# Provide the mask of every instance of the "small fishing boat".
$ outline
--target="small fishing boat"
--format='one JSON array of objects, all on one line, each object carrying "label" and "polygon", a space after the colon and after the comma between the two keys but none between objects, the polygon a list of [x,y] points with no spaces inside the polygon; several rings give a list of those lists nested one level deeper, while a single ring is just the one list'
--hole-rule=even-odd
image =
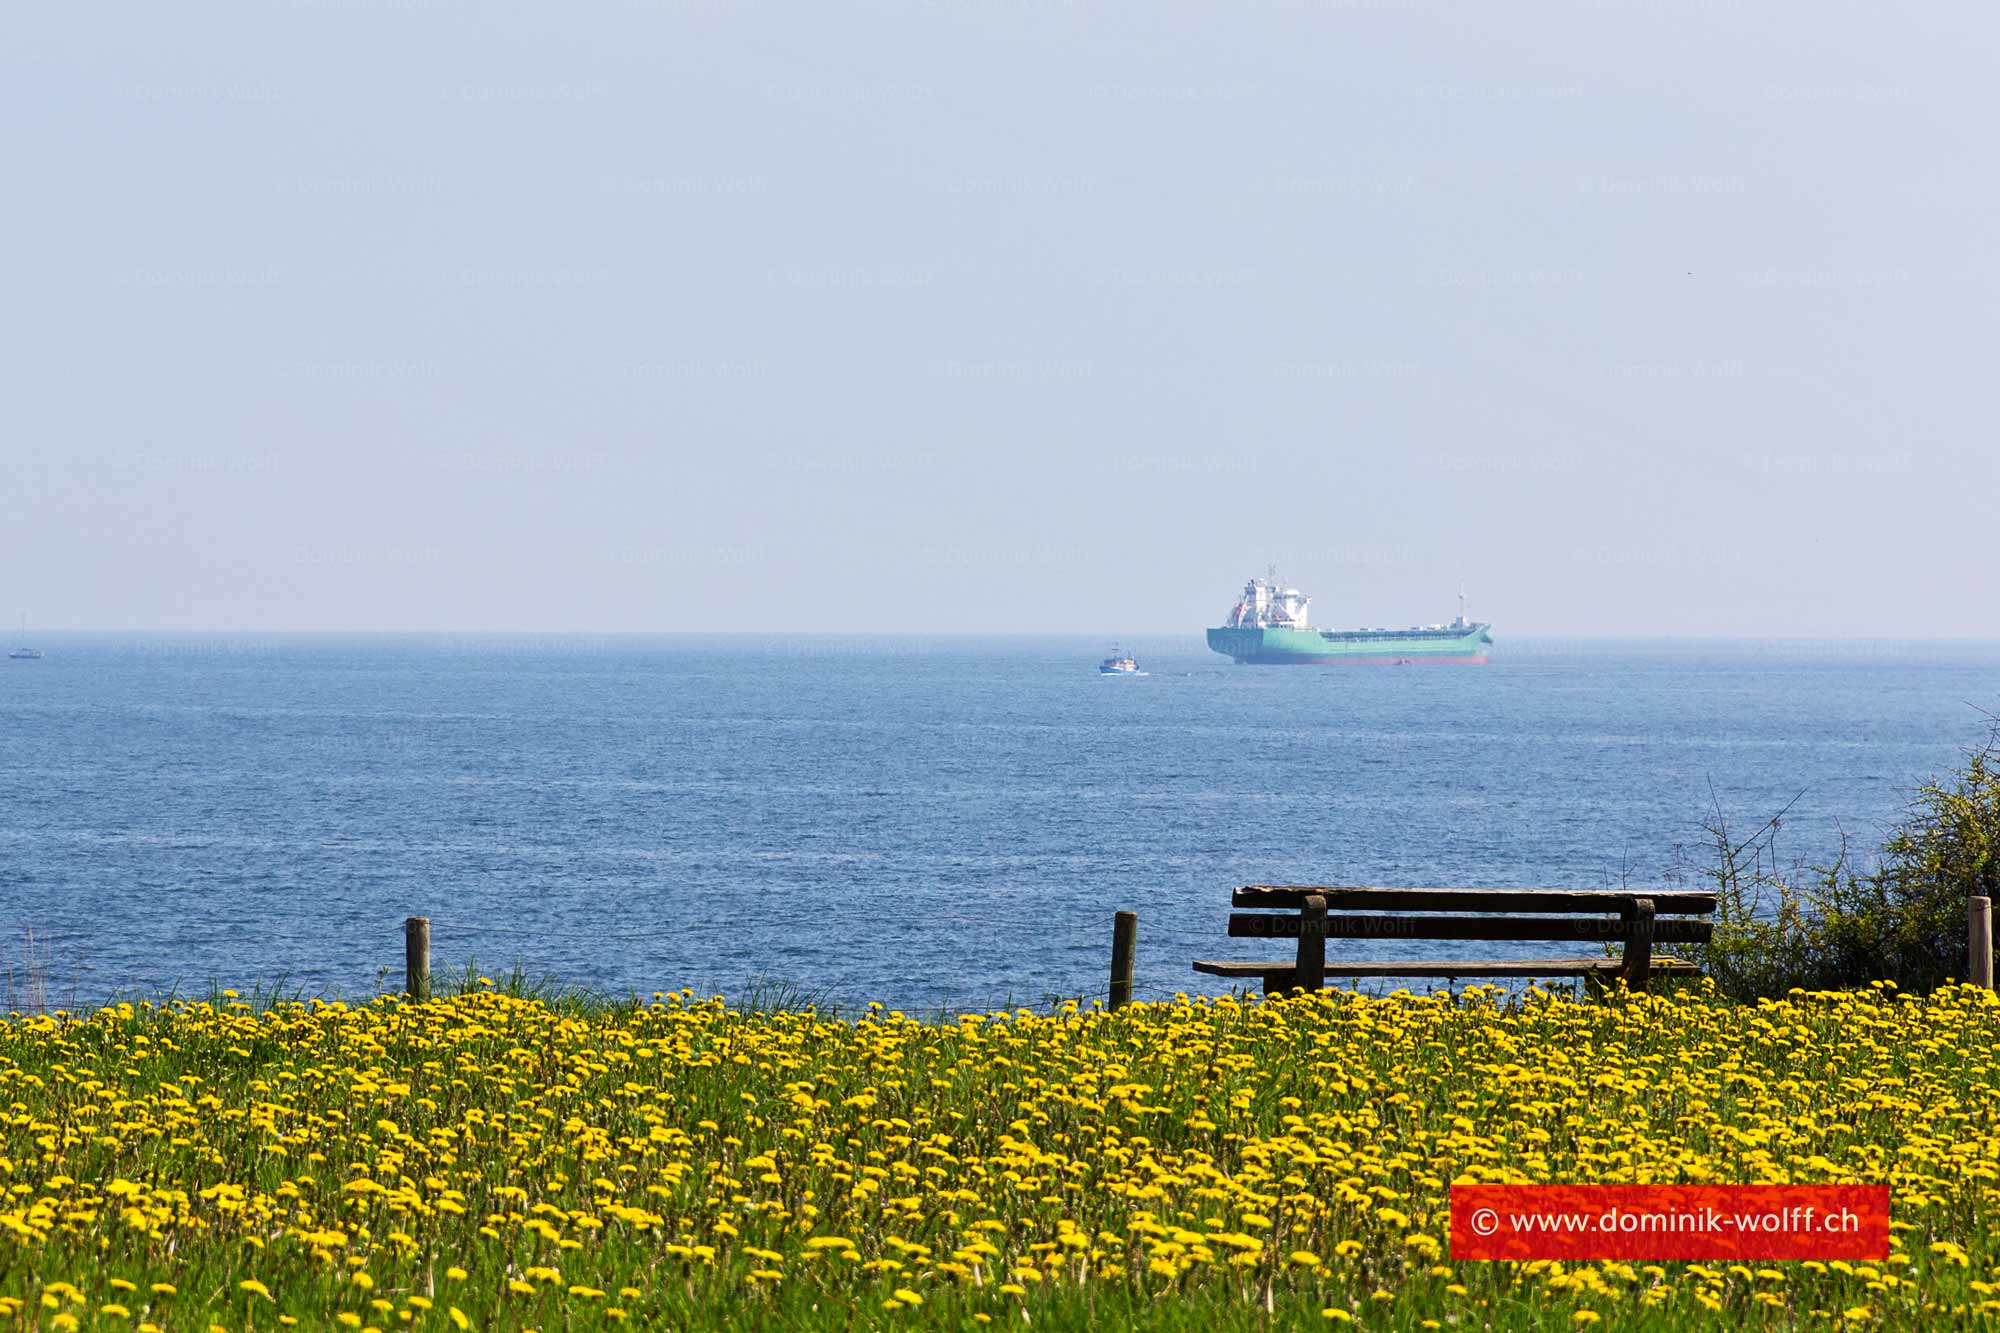
[{"label": "small fishing boat", "polygon": [[1114,676],[1144,676],[1148,673],[1141,671],[1134,656],[1120,648],[1114,646],[1110,656],[1101,661],[1098,669],[1101,675]]}]

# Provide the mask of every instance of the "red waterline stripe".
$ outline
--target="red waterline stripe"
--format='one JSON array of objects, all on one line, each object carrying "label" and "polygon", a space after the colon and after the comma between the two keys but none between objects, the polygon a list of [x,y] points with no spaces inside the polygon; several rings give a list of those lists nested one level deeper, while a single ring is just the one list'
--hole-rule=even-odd
[{"label": "red waterline stripe", "polygon": [[1361,665],[1428,664],[1488,665],[1487,656],[1427,656],[1417,657],[1371,656],[1257,657],[1238,660],[1254,665],[1322,665],[1345,664]]},{"label": "red waterline stripe", "polygon": [[1456,1260],[1767,1260],[1812,1259],[1879,1260],[1888,1257],[1890,1191],[1888,1185],[1456,1185],[1451,1190],[1450,1256]]}]

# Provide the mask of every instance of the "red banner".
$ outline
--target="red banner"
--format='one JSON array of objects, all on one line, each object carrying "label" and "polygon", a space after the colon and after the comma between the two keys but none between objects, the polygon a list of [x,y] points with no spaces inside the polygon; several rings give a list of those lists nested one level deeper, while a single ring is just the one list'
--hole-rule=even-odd
[{"label": "red banner", "polygon": [[1455,1185],[1451,1191],[1450,1255],[1457,1260],[1767,1260],[1812,1259],[1881,1260],[1889,1254],[1889,1187],[1885,1185]]}]

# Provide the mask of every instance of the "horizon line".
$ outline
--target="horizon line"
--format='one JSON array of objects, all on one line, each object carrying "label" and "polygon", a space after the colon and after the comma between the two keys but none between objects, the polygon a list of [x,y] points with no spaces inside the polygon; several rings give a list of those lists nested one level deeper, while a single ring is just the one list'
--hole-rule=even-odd
[{"label": "horizon line", "polygon": [[[144,635],[331,637],[458,637],[745,638],[1013,639],[1188,638],[1199,642],[1206,629],[1130,630],[1115,634],[1080,630],[891,630],[721,629],[699,628],[654,629],[402,627],[214,627],[88,626],[40,630],[40,637]],[[1497,639],[1495,644],[1560,639],[1638,642],[1682,641],[1731,642],[2000,644],[2000,635],[1848,634],[1755,634],[1702,631],[1637,633],[1616,631],[1547,630],[1510,633]]]}]

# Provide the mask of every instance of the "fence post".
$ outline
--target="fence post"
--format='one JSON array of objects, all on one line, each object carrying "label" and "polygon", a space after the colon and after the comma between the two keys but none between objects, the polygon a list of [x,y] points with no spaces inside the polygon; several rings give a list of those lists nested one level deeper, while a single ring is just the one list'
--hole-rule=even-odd
[{"label": "fence post", "polygon": [[1120,911],[1115,914],[1108,1007],[1114,1011],[1130,1003],[1134,984],[1137,917],[1135,912]]},{"label": "fence post", "polygon": [[408,917],[405,923],[406,994],[413,1000],[429,999],[430,983],[430,923],[428,917]]},{"label": "fence post", "polygon": [[1991,990],[1994,986],[1991,899],[1985,896],[1969,897],[1968,914],[1968,932],[1969,960],[1967,978],[1972,984]]}]

